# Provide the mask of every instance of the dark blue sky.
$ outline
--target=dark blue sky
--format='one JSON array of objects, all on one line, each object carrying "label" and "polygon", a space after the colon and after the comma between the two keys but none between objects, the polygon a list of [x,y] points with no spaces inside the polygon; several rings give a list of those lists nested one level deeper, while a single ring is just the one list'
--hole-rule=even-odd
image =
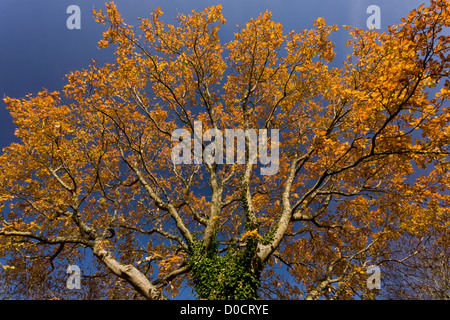
[{"label": "dark blue sky", "polygon": [[[104,28],[92,19],[92,7],[104,8],[104,0],[0,0],[0,95],[20,98],[29,93],[36,93],[44,88],[61,91],[65,83],[63,76],[72,70],[86,68],[93,58],[103,61],[109,57],[111,51],[97,49],[97,43]],[[236,0],[218,1],[196,0],[116,0],[116,4],[128,23],[135,24],[137,17],[145,17],[158,6],[165,12],[164,18],[168,21],[179,12],[187,13],[194,9],[199,11],[210,5],[222,3],[224,15],[228,24],[222,29],[221,38],[223,42],[229,41],[236,30],[236,25],[242,25],[251,18],[256,16],[267,9],[273,13],[273,19],[282,23],[286,32],[312,27],[315,17],[323,16],[329,24],[348,25],[366,28],[366,21],[370,14],[365,13],[369,5],[378,5],[381,10],[381,29],[386,29],[387,25],[398,23],[403,15],[427,0],[283,0],[279,1],[259,0]],[[14,140],[14,125],[2,99],[0,105],[0,150]],[[81,10],[81,29],[69,30],[65,24],[70,15],[66,11],[70,5],[78,5]],[[339,59],[344,58],[345,31],[341,30],[335,38]]]}]

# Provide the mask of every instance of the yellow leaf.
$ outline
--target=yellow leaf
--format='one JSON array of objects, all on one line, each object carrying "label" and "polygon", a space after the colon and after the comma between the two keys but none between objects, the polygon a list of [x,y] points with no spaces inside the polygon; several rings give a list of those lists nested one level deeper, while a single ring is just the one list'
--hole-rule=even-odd
[{"label": "yellow leaf", "polygon": [[14,266],[10,266],[7,265],[3,266],[4,271],[5,270],[9,270],[9,269],[13,270],[16,268]]}]

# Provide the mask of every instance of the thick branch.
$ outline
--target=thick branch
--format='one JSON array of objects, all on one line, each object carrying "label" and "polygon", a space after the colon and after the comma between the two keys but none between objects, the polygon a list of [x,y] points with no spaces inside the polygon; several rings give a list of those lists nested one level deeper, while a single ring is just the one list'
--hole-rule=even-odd
[{"label": "thick branch", "polygon": [[166,299],[158,289],[138,270],[134,266],[130,265],[124,265],[120,263],[107,251],[100,246],[99,243],[96,243],[93,248],[93,252],[96,257],[112,272],[117,276],[131,284],[136,291],[146,298],[150,300],[162,300]]}]

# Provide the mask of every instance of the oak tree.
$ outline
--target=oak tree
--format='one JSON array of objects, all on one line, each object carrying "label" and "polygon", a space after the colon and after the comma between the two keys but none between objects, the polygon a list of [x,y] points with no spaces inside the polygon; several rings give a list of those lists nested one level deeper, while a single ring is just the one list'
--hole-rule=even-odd
[{"label": "oak tree", "polygon": [[[16,134],[20,141],[5,148],[0,158],[0,250],[2,298],[131,298],[164,299],[177,295],[185,287],[193,288],[198,299],[250,299],[259,298],[298,299],[347,299],[376,297],[379,291],[367,289],[367,266],[406,261],[412,255],[404,239],[432,239],[436,245],[448,243],[450,174],[449,170],[450,114],[449,48],[450,4],[448,0],[431,0],[428,7],[421,5],[399,23],[382,32],[344,26],[351,38],[347,44],[351,52],[343,63],[337,64],[331,35],[339,29],[318,18],[312,29],[284,33],[281,24],[273,21],[270,12],[263,13],[238,30],[227,44],[219,41],[220,27],[226,23],[220,5],[176,16],[176,24],[164,23],[159,7],[135,27],[125,23],[113,2],[106,4],[106,10],[94,10],[95,20],[107,27],[98,47],[115,47],[115,61],[99,65],[95,60],[87,69],[71,72],[61,93],[45,91],[20,99],[8,97],[4,99],[17,127]],[[265,164],[250,162],[250,139],[245,138],[245,162],[174,164],[171,160],[173,130],[183,128],[193,135],[195,121],[201,122],[203,132],[209,129],[280,130],[278,170],[274,175],[261,175],[259,168]],[[67,265],[78,264],[82,271],[81,290],[66,289]]]}]

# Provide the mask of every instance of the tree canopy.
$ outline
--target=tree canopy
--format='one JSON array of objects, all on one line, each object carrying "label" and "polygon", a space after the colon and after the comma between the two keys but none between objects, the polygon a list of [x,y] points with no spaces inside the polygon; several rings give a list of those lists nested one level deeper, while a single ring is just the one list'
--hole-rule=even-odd
[{"label": "tree canopy", "polygon": [[[448,0],[431,0],[429,6],[422,5],[385,32],[343,26],[352,38],[347,44],[352,53],[336,67],[334,45],[330,38],[339,27],[327,25],[323,18],[317,18],[312,29],[286,33],[268,11],[247,22],[228,43],[220,43],[219,30],[226,22],[218,5],[185,15],[178,14],[175,25],[164,23],[159,7],[135,27],[124,22],[114,3],[106,3],[106,10],[93,10],[96,21],[107,26],[98,47],[115,47],[115,62],[99,66],[95,60],[87,69],[71,72],[61,93],[45,91],[20,99],[8,97],[4,100],[14,120],[20,141],[4,149],[0,159],[0,261],[3,270],[0,276],[3,297],[35,299],[50,298],[114,299],[121,298],[165,299],[175,296],[185,287],[193,288],[198,298],[205,299],[365,299],[378,297],[379,291],[367,288],[367,266],[379,266],[393,277],[402,264],[434,248],[445,248],[449,241],[450,175],[449,171],[450,113],[449,48],[450,4]],[[197,122],[202,124],[201,129],[224,133],[228,129],[279,131],[279,157],[271,159],[278,172],[264,175],[259,171],[268,164],[251,161],[251,138],[245,138],[245,162],[174,164],[171,155],[178,140],[171,139],[175,129],[185,129],[193,137]],[[81,289],[66,289],[67,265],[79,265],[82,271]],[[211,145],[203,138],[202,151]],[[268,133],[268,144],[274,140]]]}]

